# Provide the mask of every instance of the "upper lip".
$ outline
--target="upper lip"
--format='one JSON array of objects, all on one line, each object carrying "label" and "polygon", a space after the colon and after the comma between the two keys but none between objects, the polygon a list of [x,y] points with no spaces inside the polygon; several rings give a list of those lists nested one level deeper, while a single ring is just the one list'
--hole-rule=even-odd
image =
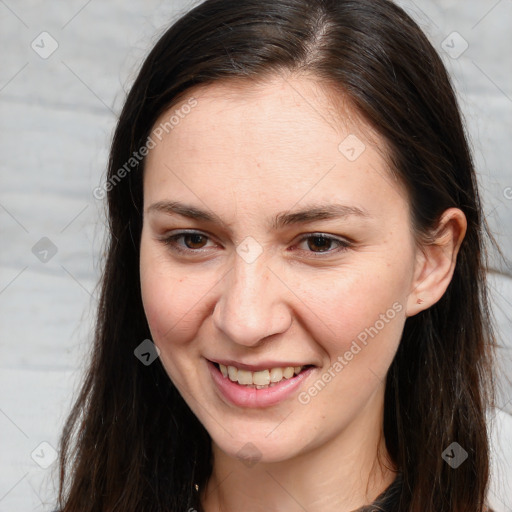
[{"label": "upper lip", "polygon": [[299,367],[305,366],[309,366],[309,363],[293,362],[266,361],[260,362],[256,364],[250,364],[242,363],[237,361],[225,359],[208,359],[214,363],[221,364],[227,367],[230,366],[236,367],[236,368],[253,372],[261,371],[274,368]]}]

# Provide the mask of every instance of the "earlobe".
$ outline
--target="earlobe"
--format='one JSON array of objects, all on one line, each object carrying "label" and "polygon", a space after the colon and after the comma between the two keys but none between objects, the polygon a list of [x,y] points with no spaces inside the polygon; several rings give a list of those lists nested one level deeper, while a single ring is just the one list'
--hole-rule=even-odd
[{"label": "earlobe", "polygon": [[450,208],[443,213],[436,229],[429,242],[423,244],[418,250],[415,268],[415,273],[407,303],[406,316],[413,316],[435,304],[444,294],[452,278],[455,268],[458,251],[466,233],[467,221],[463,212],[457,208]]}]

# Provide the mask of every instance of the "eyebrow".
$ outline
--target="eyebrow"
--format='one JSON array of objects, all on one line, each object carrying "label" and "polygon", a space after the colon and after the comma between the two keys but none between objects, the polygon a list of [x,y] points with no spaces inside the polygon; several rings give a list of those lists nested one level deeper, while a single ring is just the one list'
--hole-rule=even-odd
[{"label": "eyebrow", "polygon": [[[345,218],[351,216],[355,216],[363,218],[371,218],[370,214],[364,209],[358,207],[339,204],[314,204],[297,211],[284,211],[277,214],[272,218],[269,224],[273,230],[278,230],[287,226],[310,223],[321,220],[329,220]],[[145,212],[162,212],[171,215],[176,214],[190,219],[203,221],[220,225],[226,227],[226,223],[217,215],[213,212],[201,209],[194,206],[177,201],[161,201],[151,204]]]}]

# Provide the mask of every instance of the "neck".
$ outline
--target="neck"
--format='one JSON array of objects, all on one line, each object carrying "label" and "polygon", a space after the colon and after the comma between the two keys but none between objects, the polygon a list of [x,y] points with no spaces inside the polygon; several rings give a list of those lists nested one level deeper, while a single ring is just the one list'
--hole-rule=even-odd
[{"label": "neck", "polygon": [[[379,410],[380,422],[376,422],[374,417],[364,417],[346,428],[342,433],[328,442],[307,451],[303,451],[292,458],[280,462],[264,463],[264,457],[254,465],[247,465],[243,462],[227,455],[213,442],[212,447],[214,461],[212,473],[205,489],[201,490],[201,503],[205,512],[230,512],[242,510],[253,512],[348,512],[373,502],[395,479],[396,475],[386,449],[382,429],[382,410]],[[371,414],[375,417],[375,408]],[[375,429],[368,428],[373,424]]]}]

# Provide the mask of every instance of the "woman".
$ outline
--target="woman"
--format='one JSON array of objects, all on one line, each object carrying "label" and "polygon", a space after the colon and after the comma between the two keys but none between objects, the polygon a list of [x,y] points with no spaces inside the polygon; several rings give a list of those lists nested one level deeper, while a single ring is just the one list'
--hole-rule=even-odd
[{"label": "woman", "polygon": [[442,62],[420,29],[400,8],[387,0],[241,0],[208,0],[178,20],[161,38],[147,58],[127,98],[113,139],[107,183],[110,230],[92,362],[62,437],[60,507],[61,512],[114,511],[249,510],[326,511],[381,510],[427,512],[484,511],[489,461],[485,417],[492,390],[491,362],[494,339],[488,316],[482,236],[485,230],[472,161],[453,90]]}]

